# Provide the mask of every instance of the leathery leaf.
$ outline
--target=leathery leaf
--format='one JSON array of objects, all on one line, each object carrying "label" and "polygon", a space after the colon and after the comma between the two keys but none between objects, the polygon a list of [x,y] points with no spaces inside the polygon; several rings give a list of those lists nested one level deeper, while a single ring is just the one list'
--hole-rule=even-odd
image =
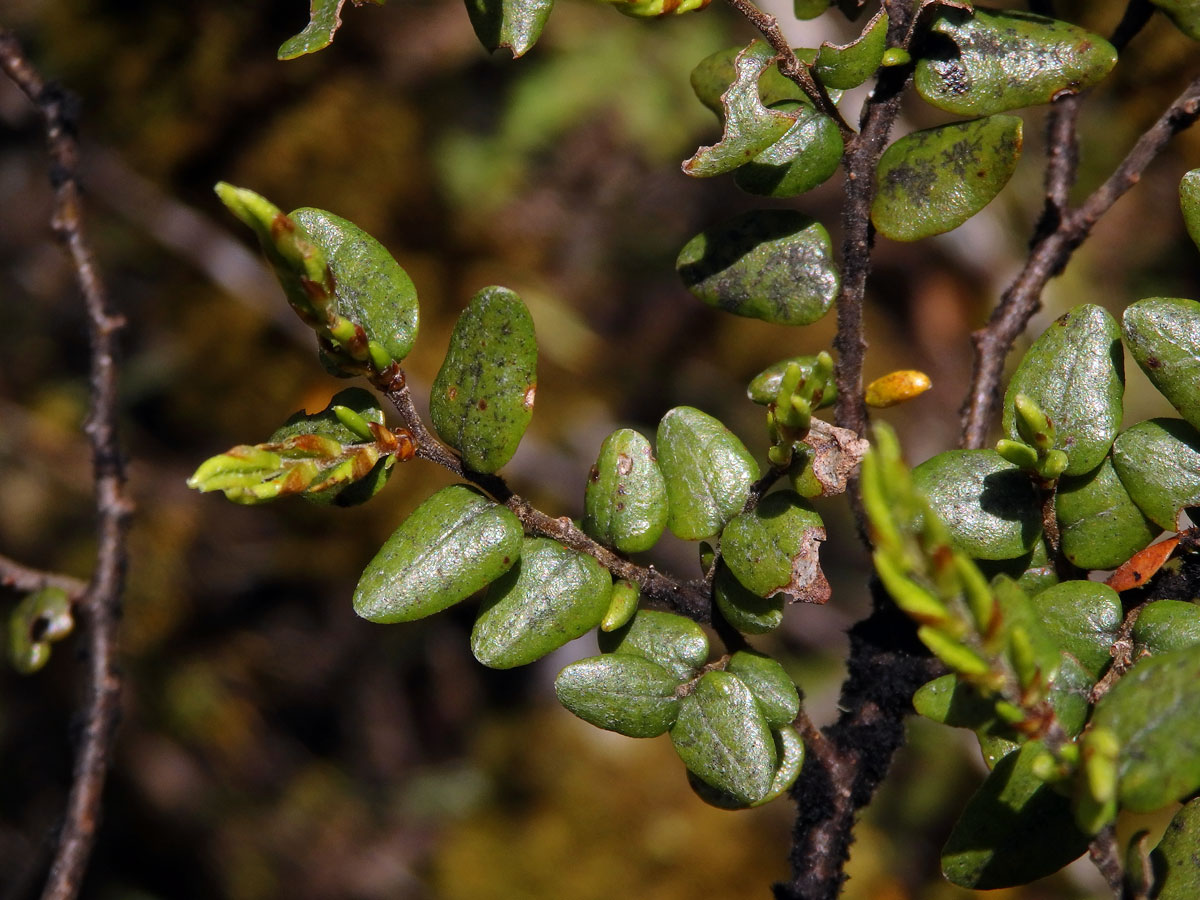
[{"label": "leathery leaf", "polygon": [[536,393],[537,348],[532,319],[520,298],[508,288],[491,286],[476,293],[455,324],[447,355],[430,391],[430,416],[439,435],[461,453],[465,465],[481,474],[495,472],[512,458],[531,419]]},{"label": "leathery leaf", "polygon": [[522,56],[534,45],[541,33],[553,6],[553,0],[466,0],[466,7],[470,21],[481,44],[490,51],[505,48],[510,50],[514,58]]},{"label": "leathery leaf", "polygon": [[[690,80],[694,93],[701,102],[720,117],[724,117],[724,107],[721,101],[722,96],[730,87],[736,76],[735,62],[745,48],[740,45],[717,51],[701,60],[692,71]],[[812,104],[798,85],[782,74],[776,64],[771,64],[762,71],[758,79],[759,99],[764,106],[771,107],[785,101]],[[800,55],[806,51],[797,51]]]},{"label": "leathery leaf", "polygon": [[1013,116],[992,116],[915,132],[896,141],[884,152],[877,169],[878,192],[872,207],[871,218],[880,233],[896,241],[913,241],[955,229],[982,209],[1002,190],[1014,171],[1022,149],[1022,120]]},{"label": "leathery leaf", "polygon": [[766,496],[751,511],[735,516],[724,529],[721,540],[724,561],[741,584],[760,597],[767,597],[780,593],[793,600],[822,603],[829,599],[830,589],[818,561],[819,544],[827,537],[822,520],[812,507],[794,491],[779,491]]},{"label": "leathery leaf", "polygon": [[733,172],[735,183],[744,191],[758,195],[780,198],[797,196],[821,184],[833,175],[840,163],[844,149],[843,140],[835,122],[809,105],[794,101],[785,101],[772,108],[795,114],[795,122],[781,138]]},{"label": "leathery leaf", "polygon": [[840,288],[840,278],[829,234],[822,224],[794,210],[755,210],[694,236],[681,250],[675,265],[686,287],[706,305],[739,315],[785,325],[807,325],[819,319],[829,310]]},{"label": "leathery leaf", "polygon": [[1073,655],[1097,679],[1110,660],[1110,648],[1115,641],[1124,616],[1121,601],[1116,591],[1104,584],[1083,580],[1075,580],[1061,583],[1036,595],[1032,602],[1038,616],[1057,645]]},{"label": "leathery leaf", "polygon": [[631,429],[621,429],[609,435],[602,443],[597,460],[590,471],[585,493],[585,514],[582,527],[590,536],[623,552],[638,552],[647,550],[655,544],[665,528],[667,517],[666,486],[649,441],[641,434]]},{"label": "leathery leaf", "polygon": [[739,802],[749,805],[763,799],[770,790],[778,760],[775,742],[770,729],[751,691],[737,676],[721,671],[709,671],[696,682],[691,692],[682,698],[678,716],[669,733],[675,748],[687,768],[704,782],[729,794]]},{"label": "leathery leaf", "polygon": [[572,663],[561,671],[555,681],[555,690],[560,702],[575,715],[596,726],[632,737],[654,737],[667,731],[675,721],[679,706],[676,690],[681,683],[661,666],[640,656],[621,654],[606,654]]},{"label": "leathery leaf", "polygon": [[1022,11],[963,10],[945,7],[930,24],[930,51],[916,64],[914,84],[921,97],[934,106],[959,115],[980,116],[1047,103],[1059,96],[1076,93],[1094,86],[1112,70],[1118,56],[1114,47],[1101,37],[1069,23]]},{"label": "leathery leaf", "polygon": [[626,625],[610,632],[600,632],[597,636],[599,647],[604,653],[636,655],[652,661],[665,669],[680,682],[692,678],[696,670],[707,662],[709,650],[707,638],[700,626],[691,620],[675,614],[642,609]]},{"label": "leathery leaf", "polygon": [[1195,40],[1200,40],[1200,8],[1194,0],[1150,0],[1157,7],[1186,35]]},{"label": "leathery leaf", "polygon": [[1084,569],[1108,569],[1117,567],[1151,542],[1159,531],[1139,509],[1120,480],[1110,459],[1106,458],[1095,471],[1081,476],[1064,478],[1059,481],[1055,502],[1062,552],[1075,565]]},{"label": "leathery leaf", "polygon": [[1037,338],[1021,360],[1005,394],[1003,428],[1010,439],[1021,440],[1016,421],[1015,398],[1019,393],[1033,399],[1054,425],[1054,448],[1066,452],[1069,461],[1064,474],[1079,475],[1092,471],[1103,461],[1118,431],[1123,415],[1124,364],[1118,324],[1102,307],[1084,303],[1062,315]]},{"label": "leathery leaf", "polygon": [[1123,338],[1132,355],[1155,386],[1189,424],[1200,430],[1200,302],[1182,298],[1146,298],[1127,307],[1123,316]]},{"label": "leathery leaf", "polygon": [[773,730],[778,764],[767,794],[753,804],[746,804],[727,792],[706,783],[689,770],[687,776],[689,785],[699,798],[710,805],[724,810],[735,810],[761,806],[782,796],[796,780],[803,764],[805,751],[803,742],[794,728],[786,726]]},{"label": "leathery leaf", "polygon": [[740,678],[753,694],[768,724],[773,728],[778,728],[793,722],[799,712],[800,706],[799,694],[791,679],[780,664],[770,657],[754,651],[744,650],[735,652],[730,658],[726,670]]},{"label": "leathery leaf", "polygon": [[[342,25],[340,13],[347,0],[310,0],[310,21],[302,31],[283,43],[277,51],[277,59],[287,60],[318,51],[330,45],[338,28]],[[382,4],[384,0],[370,0],[378,5]]]},{"label": "leathery leaf", "polygon": [[1114,442],[1112,459],[1117,473],[1133,500],[1147,517],[1164,529],[1175,531],[1177,514],[1183,509],[1200,503],[1200,432],[1181,419],[1159,418],[1141,422],[1121,433]]},{"label": "leathery leaf", "polygon": [[762,634],[773,630],[781,624],[786,597],[781,593],[764,598],[750,591],[740,583],[722,560],[718,565],[714,578],[713,594],[716,606],[727,622],[739,631],[748,634]]},{"label": "leathery leaf", "polygon": [[708,538],[716,534],[744,505],[753,482],[759,477],[758,465],[740,440],[717,419],[691,407],[676,407],[665,415],[658,426],[656,443],[660,468],[665,480],[668,499],[668,526],[675,535],[688,540]]},{"label": "leathery leaf", "polygon": [[1154,872],[1156,900],[1193,900],[1200,895],[1200,855],[1196,852],[1200,844],[1200,799],[1194,799],[1182,807],[1172,819],[1162,839],[1150,856]]},{"label": "leathery leaf", "polygon": [[459,602],[507,572],[521,553],[522,527],[513,513],[466,485],[454,485],[442,489],[422,503],[392,534],[364,570],[354,594],[353,605],[357,614],[373,622],[386,623],[409,621],[428,616]]},{"label": "leathery leaf", "polygon": [[837,46],[824,42],[818,50],[813,71],[827,88],[850,89],[862,84],[878,69],[885,49],[889,18],[886,12],[881,9],[867,25],[861,35],[852,42],[844,46]]},{"label": "leathery leaf", "polygon": [[1181,180],[1179,189],[1181,209],[1187,230],[1194,244],[1200,249],[1200,168],[1187,172]]},{"label": "leathery leaf", "polygon": [[1156,654],[1200,645],[1200,605],[1192,602],[1161,598],[1146,605],[1136,619],[1132,634],[1134,645],[1134,659],[1139,658],[1143,653]]},{"label": "leathery leaf", "polygon": [[508,668],[531,663],[599,625],[608,608],[612,587],[611,576],[596,560],[545,538],[525,538],[519,562],[492,584],[476,619],[471,636],[472,652],[481,663],[493,668]]}]

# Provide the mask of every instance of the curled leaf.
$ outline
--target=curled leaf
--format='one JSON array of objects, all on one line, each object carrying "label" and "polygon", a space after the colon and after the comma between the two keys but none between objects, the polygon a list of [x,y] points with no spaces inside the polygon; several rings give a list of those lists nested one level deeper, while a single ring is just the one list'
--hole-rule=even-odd
[{"label": "curled leaf", "polygon": [[60,640],[70,634],[74,625],[70,598],[66,591],[57,587],[46,587],[25,596],[14,608],[9,616],[8,629],[8,655],[13,667],[22,674],[31,674],[42,668],[48,661],[51,653],[50,644]]},{"label": "curled leaf", "polygon": [[853,41],[843,46],[837,46],[825,41],[818,50],[813,72],[825,86],[838,89],[851,89],[865,82],[879,67],[885,50],[889,18],[882,8],[868,23],[862,33]]},{"label": "curled leaf", "polygon": [[482,45],[489,51],[505,48],[510,50],[515,59],[527,53],[539,38],[553,6],[553,0],[466,0],[466,8],[473,28]]}]

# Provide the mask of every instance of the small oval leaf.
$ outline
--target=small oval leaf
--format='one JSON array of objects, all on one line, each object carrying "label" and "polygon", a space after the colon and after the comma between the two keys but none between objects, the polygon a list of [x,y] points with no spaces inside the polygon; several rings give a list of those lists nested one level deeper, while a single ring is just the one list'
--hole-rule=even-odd
[{"label": "small oval leaf", "polygon": [[736,652],[730,657],[726,670],[740,678],[753,694],[768,724],[774,729],[793,723],[800,710],[800,699],[796,687],[781,665],[769,656],[753,651],[744,650]]},{"label": "small oval leaf", "polygon": [[1113,445],[1113,463],[1119,477],[1132,498],[1144,514],[1163,529],[1175,531],[1177,514],[1185,508],[1200,504],[1200,432],[1182,420],[1167,418],[1145,420],[1122,432]]},{"label": "small oval leaf", "polygon": [[1056,514],[1060,531],[1061,551],[1072,564],[1086,570],[1115,568],[1151,542],[1160,531],[1138,508],[1120,480],[1110,459],[1106,458],[1095,471],[1078,477],[1065,477],[1059,481],[1055,500]]},{"label": "small oval leaf", "polygon": [[1134,645],[1134,659],[1140,657],[1143,653],[1157,654],[1200,645],[1200,606],[1192,602],[1169,599],[1160,599],[1147,604],[1141,611],[1135,622],[1132,634]]},{"label": "small oval leaf", "polygon": [[[1151,855],[1155,886],[1154,900],[1194,900],[1200,896],[1200,853],[1196,852],[1200,844],[1200,797],[1184,805],[1171,820],[1162,839]],[[1196,37],[1200,38],[1200,21],[1198,21]]]},{"label": "small oval leaf", "polygon": [[597,460],[590,472],[585,492],[585,515],[582,525],[584,531],[596,540],[627,553],[646,551],[655,544],[666,526],[668,508],[665,482],[648,439],[633,429],[621,429],[608,436],[602,443]]},{"label": "small oval leaf", "polygon": [[795,782],[803,765],[805,750],[803,742],[794,728],[784,726],[773,731],[778,762],[768,793],[755,803],[745,804],[727,792],[707,784],[689,770],[687,774],[688,784],[700,799],[712,806],[726,810],[737,810],[762,806],[782,796]]},{"label": "small oval leaf", "polygon": [[839,167],[844,150],[844,142],[836,123],[829,117],[802,103],[789,101],[772,107],[794,114],[795,122],[781,138],[733,172],[735,183],[743,190],[751,194],[780,198],[795,197],[827,181]]},{"label": "small oval leaf", "polygon": [[762,598],[781,593],[794,601],[825,603],[830,595],[830,587],[819,565],[818,550],[827,536],[821,518],[806,501],[793,491],[779,491],[766,496],[749,512],[736,515],[723,530],[721,540],[723,559],[740,583]]},{"label": "small oval leaf", "polygon": [[524,55],[538,40],[553,6],[553,0],[466,0],[466,9],[473,28],[481,44],[489,51],[505,48],[510,50],[514,58]]},{"label": "small oval leaf", "polygon": [[1095,681],[1111,659],[1110,649],[1117,637],[1124,615],[1119,595],[1112,588],[1096,582],[1077,580],[1062,583],[1039,593],[1032,601],[1037,614],[1046,630],[1058,647],[1072,654],[1089,672]]},{"label": "small oval leaf", "polygon": [[698,624],[679,615],[649,610],[639,610],[628,624],[611,632],[600,632],[597,636],[600,648],[604,653],[637,655],[654,662],[665,669],[678,681],[684,681],[694,677],[695,671],[707,661],[709,650],[707,638]]},{"label": "small oval leaf", "polygon": [[559,700],[568,710],[596,727],[639,738],[655,737],[667,731],[676,720],[680,702],[675,692],[680,682],[659,665],[638,655],[607,654],[572,663],[561,671],[555,681],[555,690]]},{"label": "small oval leaf", "polygon": [[1147,298],[1127,307],[1123,316],[1123,334],[1126,345],[1135,359],[1154,385],[1189,424],[1200,430],[1200,302],[1181,298]]},{"label": "small oval leaf", "polygon": [[728,623],[743,634],[763,634],[778,628],[782,622],[785,597],[781,594],[763,598],[745,588],[722,561],[718,566],[714,577],[713,596],[718,610]]}]

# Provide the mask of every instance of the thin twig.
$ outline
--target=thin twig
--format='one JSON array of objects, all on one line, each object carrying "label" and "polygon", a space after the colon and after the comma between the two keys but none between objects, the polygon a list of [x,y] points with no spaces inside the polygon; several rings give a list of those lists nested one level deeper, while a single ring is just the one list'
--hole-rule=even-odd
[{"label": "thin twig", "polygon": [[117,615],[126,564],[125,540],[131,505],[125,495],[123,465],[116,434],[117,392],[116,339],[124,320],[111,313],[95,261],[84,236],[73,103],[63,91],[43,81],[11,32],[0,28],[0,67],[28,97],[44,119],[55,195],[53,229],[71,257],[87,311],[90,347],[90,411],[85,427],[92,448],[98,539],[96,567],[80,605],[87,628],[88,651],[87,700],[82,746],[77,756],[68,802],[43,900],[71,900],[78,894],[98,828],[102,796],[119,709],[120,682],[115,660]]},{"label": "thin twig", "polygon": [[1104,877],[1117,900],[1122,896],[1124,874],[1119,844],[1117,839],[1115,825],[1110,823],[1097,834],[1089,844],[1089,858]]},{"label": "thin twig", "polygon": [[64,574],[42,571],[28,567],[0,554],[0,586],[11,588],[22,593],[30,593],[48,587],[60,588],[73,598],[78,598],[84,595],[88,585],[79,579]]}]

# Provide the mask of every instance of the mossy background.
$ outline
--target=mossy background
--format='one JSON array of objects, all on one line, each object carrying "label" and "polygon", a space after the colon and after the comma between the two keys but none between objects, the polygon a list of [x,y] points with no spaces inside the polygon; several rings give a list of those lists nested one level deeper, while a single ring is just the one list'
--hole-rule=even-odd
[{"label": "mossy background", "polygon": [[[423,898],[762,897],[784,872],[792,809],[785,800],[751,813],[721,813],[694,800],[667,740],[634,741],[591,729],[556,706],[550,684],[561,664],[591,652],[590,637],[533,667],[494,673],[473,662],[467,644],[475,602],[410,626],[371,626],[349,608],[356,575],[407,512],[448,478],[423,463],[407,463],[373,504],[344,512],[298,502],[250,510],[188,492],[182,482],[201,460],[234,444],[264,439],[297,408],[318,409],[344,384],[325,376],[241,226],[222,210],[210,188],[221,179],[258,190],[286,209],[316,205],[353,220],[388,245],[415,281],[422,301],[421,333],[408,365],[419,396],[436,374],[457,312],[479,287],[499,282],[518,291],[532,310],[542,355],[534,425],[505,475],[553,515],[580,515],[585,477],[603,437],[624,424],[650,434],[668,407],[694,404],[725,420],[762,460],[766,448],[761,409],[744,400],[744,383],[776,358],[828,348],[835,317],[799,330],[721,315],[690,298],[672,270],[677,250],[698,231],[765,202],[740,194],[728,178],[692,182],[677,164],[714,136],[715,120],[690,94],[687,72],[705,54],[752,36],[723,7],[665,22],[633,22],[599,5],[560,0],[540,44],[520,62],[482,53],[459,3],[416,0],[344,10],[345,27],[329,51],[288,63],[275,62],[276,46],[305,24],[305,1],[7,0],[0,22],[16,30],[45,72],[81,95],[89,225],[115,304],[125,315],[122,428],[138,510],[122,633],[124,713],[99,844],[83,895],[89,898]],[[86,408],[86,333],[71,273],[51,238],[43,137],[21,96],[0,82],[0,552],[33,565],[88,575],[92,549],[89,458],[79,430]],[[913,463],[956,443],[957,410],[970,359],[968,339],[1017,265],[1039,209],[1043,109],[1026,112],[1026,154],[1010,187],[976,220],[944,237],[906,247],[880,239],[868,307],[869,379],[899,367],[927,370],[934,391],[884,416],[897,425]],[[0,671],[0,898],[35,897],[68,784],[81,660],[70,638],[34,678]],[[937,850],[981,773],[976,749],[964,735],[914,720],[909,744],[859,830],[846,897],[882,900],[970,896],[940,881]],[[1036,331],[1073,304],[1094,301],[1114,312],[1147,295],[1200,297],[1200,255],[1185,236],[1174,199],[1179,176],[1200,164],[1200,132],[1177,140],[1050,288]],[[1196,48],[1157,18],[1084,108],[1082,187],[1093,187],[1198,68]],[[755,641],[794,673],[818,722],[834,718],[845,627],[864,609],[864,559],[841,503],[821,502],[831,538],[822,551],[835,595],[828,608],[790,608],[781,633]],[[1002,897],[1077,898],[1101,895],[1087,866]],[[1130,363],[1126,423],[1170,411]],[[1124,4],[1071,0],[1058,14],[1109,33]],[[838,232],[839,177],[793,205]],[[667,536],[648,560],[691,577],[696,549]],[[905,124],[922,128],[945,119],[914,99]]]}]

